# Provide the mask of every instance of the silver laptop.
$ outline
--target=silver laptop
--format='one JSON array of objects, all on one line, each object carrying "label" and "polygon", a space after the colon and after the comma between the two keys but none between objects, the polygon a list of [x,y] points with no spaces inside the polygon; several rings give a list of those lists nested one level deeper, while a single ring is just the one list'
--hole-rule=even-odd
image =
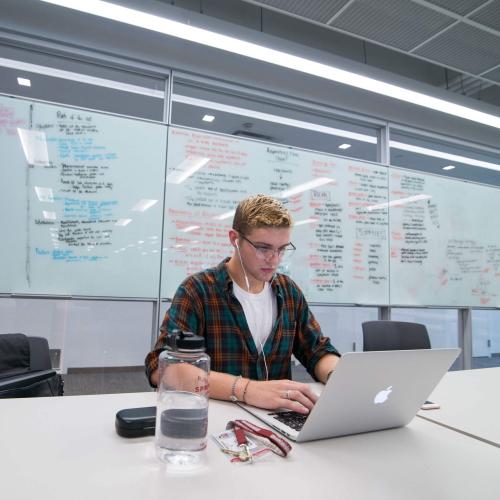
[{"label": "silver laptop", "polygon": [[460,348],[446,348],[394,351],[351,352],[344,354],[326,385],[315,384],[324,387],[319,398],[306,419],[293,412],[264,410],[241,404],[242,407],[267,424],[292,440],[299,442],[335,437],[404,426],[410,422],[440,380],[461,352]]}]

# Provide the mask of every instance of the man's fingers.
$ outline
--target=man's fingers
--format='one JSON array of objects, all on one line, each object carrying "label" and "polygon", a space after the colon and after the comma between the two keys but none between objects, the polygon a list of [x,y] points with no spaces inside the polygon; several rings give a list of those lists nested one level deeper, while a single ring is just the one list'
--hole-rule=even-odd
[{"label": "man's fingers", "polygon": [[318,399],[318,396],[312,391],[308,385],[304,384],[300,384],[300,388],[298,390],[314,404]]},{"label": "man's fingers", "polygon": [[308,414],[309,410],[306,406],[302,405],[299,401],[284,398],[280,401],[282,401],[279,405],[279,407],[288,410],[295,412],[304,414]]},{"label": "man's fingers", "polygon": [[314,404],[315,403],[300,391],[298,390],[291,390],[290,392],[289,390],[290,396],[290,400],[300,403],[301,406],[305,407],[309,410],[313,409]]}]

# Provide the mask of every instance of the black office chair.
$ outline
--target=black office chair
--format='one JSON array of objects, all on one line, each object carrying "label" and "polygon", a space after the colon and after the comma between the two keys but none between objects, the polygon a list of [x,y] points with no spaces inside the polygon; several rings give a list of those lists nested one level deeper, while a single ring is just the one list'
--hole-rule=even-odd
[{"label": "black office chair", "polygon": [[430,349],[431,347],[429,336],[425,325],[417,323],[393,321],[381,321],[370,321],[362,323],[363,339],[363,351],[370,351],[399,350],[424,349]]},{"label": "black office chair", "polygon": [[0,334],[0,398],[32,397],[49,396],[63,396],[63,380],[60,374],[52,369],[47,338],[33,337],[17,333],[15,334]]}]

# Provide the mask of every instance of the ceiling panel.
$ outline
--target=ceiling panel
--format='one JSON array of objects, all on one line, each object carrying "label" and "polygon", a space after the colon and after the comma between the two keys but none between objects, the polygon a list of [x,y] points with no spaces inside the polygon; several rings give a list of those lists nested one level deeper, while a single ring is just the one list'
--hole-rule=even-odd
[{"label": "ceiling panel", "polygon": [[500,37],[494,35],[464,23],[459,23],[432,40],[415,51],[414,53],[452,67],[474,74],[479,74],[496,66],[500,63]]},{"label": "ceiling panel", "polygon": [[261,0],[254,3],[275,8],[307,19],[322,23],[326,23],[350,0],[310,0],[306,1],[300,0]]},{"label": "ceiling panel", "polygon": [[482,24],[493,29],[500,31],[500,0],[496,0],[496,1],[488,5],[469,18],[470,19]]},{"label": "ceiling panel", "polygon": [[427,3],[430,3],[460,15],[464,16],[468,14],[482,5],[486,4],[491,0],[427,0]]},{"label": "ceiling panel", "polygon": [[[476,76],[478,86],[499,82],[498,73],[495,69],[500,63],[500,0],[358,0],[325,2],[321,0],[242,0],[265,8],[269,7],[303,20],[313,22],[348,35],[406,53],[411,58],[418,58],[452,70],[466,73],[460,77],[469,79]],[[336,13],[330,24],[324,24]],[[408,66],[412,62],[408,58]],[[458,16],[464,16],[461,20]]]},{"label": "ceiling panel", "polygon": [[334,21],[331,26],[368,39],[403,50],[409,50],[423,42],[454,22],[453,18],[408,0],[380,0],[374,1],[356,0],[345,9]]},{"label": "ceiling panel", "polygon": [[484,77],[489,79],[500,83],[500,67],[496,68],[496,69],[484,74]]}]

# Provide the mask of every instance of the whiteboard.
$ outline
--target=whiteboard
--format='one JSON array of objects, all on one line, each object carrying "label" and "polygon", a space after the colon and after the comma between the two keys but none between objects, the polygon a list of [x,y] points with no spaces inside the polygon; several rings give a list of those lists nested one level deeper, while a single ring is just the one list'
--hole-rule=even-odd
[{"label": "whiteboard", "polygon": [[[383,304],[388,302],[388,230],[387,209],[370,212],[367,207],[388,202],[388,168],[352,159],[347,159],[248,140],[171,127],[169,133],[162,283],[162,296],[170,299],[185,276],[217,264],[232,252],[228,238],[233,212],[238,202],[249,194],[266,193],[283,199],[291,213],[295,223],[292,233],[292,241],[298,249],[291,262],[281,269],[297,282],[309,301],[321,303],[348,303]],[[316,186],[295,194],[286,195],[286,191],[314,181]]]},{"label": "whiteboard", "polygon": [[[267,193],[283,199],[296,222],[291,235],[297,250],[292,260],[280,268],[297,282],[310,302],[344,304],[463,307],[500,307],[500,236],[496,214],[500,213],[500,191],[496,188],[297,149],[248,140],[17,99],[0,97],[0,199],[2,244],[0,248],[0,293],[83,296],[156,298],[161,285],[162,298],[171,298],[180,282],[190,274],[215,265],[233,252],[227,237],[236,203],[250,194]],[[297,193],[286,192],[309,182],[317,183]]]},{"label": "whiteboard", "polygon": [[9,244],[3,246],[0,254],[3,277],[0,292],[13,293],[156,298],[159,288],[163,189],[166,157],[166,126],[57,106],[0,98],[0,110],[14,122],[9,132],[0,134],[0,148],[8,154],[2,160],[2,194],[9,198],[2,201],[3,214],[9,214],[8,218],[2,217],[1,230]]},{"label": "whiteboard", "polygon": [[18,273],[23,273],[23,257],[26,246],[24,240],[26,223],[25,219],[26,215],[18,212],[20,204],[19,200],[24,199],[26,172],[26,163],[17,129],[20,127],[29,129],[30,105],[24,101],[0,96],[0,232],[2,241],[0,245],[0,292],[12,292]]},{"label": "whiteboard", "polygon": [[492,187],[478,185],[431,175],[396,169],[391,169],[390,180],[390,201],[400,200],[407,201],[390,207],[390,291],[391,305],[414,305],[480,307],[500,307],[500,224],[497,217],[500,212],[500,190]]}]

